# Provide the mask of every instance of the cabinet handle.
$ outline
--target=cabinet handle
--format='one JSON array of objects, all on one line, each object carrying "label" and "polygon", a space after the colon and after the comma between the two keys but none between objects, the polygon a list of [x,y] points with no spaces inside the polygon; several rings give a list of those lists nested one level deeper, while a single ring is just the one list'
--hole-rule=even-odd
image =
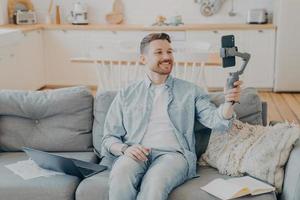
[{"label": "cabinet handle", "polygon": [[261,30],[258,30],[259,33],[263,33],[265,31]]},{"label": "cabinet handle", "polygon": [[216,30],[214,30],[213,33],[217,34],[220,33]]}]

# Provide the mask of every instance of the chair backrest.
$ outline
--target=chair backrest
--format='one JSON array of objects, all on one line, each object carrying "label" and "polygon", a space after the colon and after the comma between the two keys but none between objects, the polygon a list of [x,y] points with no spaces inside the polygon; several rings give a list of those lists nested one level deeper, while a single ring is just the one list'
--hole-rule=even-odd
[{"label": "chair backrest", "polygon": [[[112,48],[111,46],[97,51],[93,50],[92,57],[93,59],[97,60],[96,65],[99,83],[98,88],[102,90],[118,90],[135,81],[141,80],[144,76],[144,71],[145,67],[139,62],[138,48],[136,42],[124,41],[120,42],[118,47]],[[175,42],[173,45],[175,53],[174,52],[175,62],[173,68],[172,75],[175,77],[192,82],[207,90],[204,68],[207,60],[208,60],[210,47],[209,43],[201,42],[192,43],[182,42]]]},{"label": "chair backrest", "polygon": [[207,91],[207,86],[205,76],[205,65],[210,53],[210,44],[206,42],[202,42],[198,41],[199,42],[174,42],[173,44],[175,52],[174,56],[175,58],[175,64],[172,73],[175,77],[194,83],[202,88]]}]

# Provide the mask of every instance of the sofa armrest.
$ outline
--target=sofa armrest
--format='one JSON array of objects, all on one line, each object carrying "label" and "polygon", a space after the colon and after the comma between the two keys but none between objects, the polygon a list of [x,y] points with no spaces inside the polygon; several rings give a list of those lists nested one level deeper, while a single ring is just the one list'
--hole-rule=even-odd
[{"label": "sofa armrest", "polygon": [[299,200],[300,198],[300,140],[298,139],[291,153],[287,164],[285,170],[285,175],[284,180],[283,189],[280,200]]}]

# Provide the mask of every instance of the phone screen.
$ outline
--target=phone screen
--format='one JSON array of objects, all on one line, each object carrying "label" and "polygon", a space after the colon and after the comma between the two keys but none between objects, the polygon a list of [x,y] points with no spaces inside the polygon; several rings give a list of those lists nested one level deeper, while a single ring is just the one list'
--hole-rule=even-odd
[{"label": "phone screen", "polygon": [[[235,42],[234,35],[229,35],[225,36],[222,36],[221,42],[222,48],[228,48],[235,47]],[[235,60],[235,56],[230,56],[222,59],[223,66],[224,68],[229,67],[235,66],[236,62]]]}]

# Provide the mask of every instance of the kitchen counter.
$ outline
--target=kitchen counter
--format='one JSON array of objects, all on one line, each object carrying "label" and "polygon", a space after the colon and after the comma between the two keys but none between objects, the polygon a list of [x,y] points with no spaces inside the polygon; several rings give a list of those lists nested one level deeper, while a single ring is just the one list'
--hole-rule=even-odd
[{"label": "kitchen counter", "polygon": [[31,25],[19,25],[10,24],[6,25],[0,25],[0,29],[18,30],[20,30],[24,32],[26,32],[30,31],[43,29],[43,26],[45,26],[41,24]]},{"label": "kitchen counter", "polygon": [[276,29],[276,26],[272,24],[253,25],[245,24],[189,24],[177,26],[154,26],[136,25],[132,24],[120,25],[96,24],[82,25],[62,24],[56,25],[58,24],[47,24],[25,25],[15,25],[12,24],[8,25],[0,25],[0,29],[16,29],[20,30],[24,32],[43,29],[48,30],[97,30],[120,31],[194,31],[199,31],[204,30],[202,31],[213,30],[211,31],[218,30],[255,30],[272,29]]}]

